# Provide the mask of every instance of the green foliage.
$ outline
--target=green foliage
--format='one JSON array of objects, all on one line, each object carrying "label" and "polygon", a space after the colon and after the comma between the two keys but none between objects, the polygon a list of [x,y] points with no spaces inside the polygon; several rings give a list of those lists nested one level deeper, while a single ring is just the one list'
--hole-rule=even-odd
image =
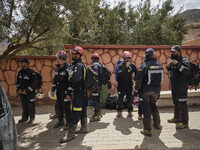
[{"label": "green foliage", "polygon": [[185,23],[185,19],[181,16],[180,17],[179,12],[176,14],[172,16],[171,13],[173,13],[174,6],[173,8],[172,4],[172,0],[168,0],[164,2],[161,8],[157,7],[152,9],[150,7],[150,1],[148,0],[147,1],[146,0],[142,6],[142,4],[137,8],[138,12],[137,13],[141,15],[138,19],[136,26],[136,32],[133,33],[133,41],[137,41],[136,42],[135,44],[156,45],[166,45],[181,44],[183,37],[186,32],[186,28],[184,27]]},{"label": "green foliage", "polygon": [[181,44],[183,37],[186,32],[185,26],[186,21],[180,14],[181,10],[175,13],[174,14],[173,0],[165,0],[163,4],[155,7],[151,7],[151,1],[147,0],[141,1],[138,6],[133,6],[129,3],[121,2],[112,8],[107,4],[105,0],[27,0],[2,0],[0,3],[0,43],[6,39],[9,43],[8,49],[0,57],[1,61],[18,54],[45,55],[53,55],[57,53],[57,51],[62,50],[65,44],[119,44],[164,45]]},{"label": "green foliage", "polygon": [[[158,6],[154,7],[151,6],[151,0],[145,0],[140,2],[138,6],[135,7],[130,4],[128,5],[124,2],[117,3],[119,4],[112,8],[108,4],[104,3],[100,7],[96,7],[95,15],[96,21],[97,19],[97,24],[95,24],[96,29],[94,33],[89,35],[88,29],[84,28],[77,30],[76,34],[77,38],[83,38],[87,40],[89,44],[125,44],[148,45],[164,45],[181,44],[184,36],[186,33],[185,22],[187,21],[180,15],[181,9],[175,13],[172,0],[166,0],[162,5],[158,3]],[[73,29],[77,29],[77,25],[73,24]],[[77,43],[81,43],[78,40]],[[85,34],[86,36],[81,36]]]}]

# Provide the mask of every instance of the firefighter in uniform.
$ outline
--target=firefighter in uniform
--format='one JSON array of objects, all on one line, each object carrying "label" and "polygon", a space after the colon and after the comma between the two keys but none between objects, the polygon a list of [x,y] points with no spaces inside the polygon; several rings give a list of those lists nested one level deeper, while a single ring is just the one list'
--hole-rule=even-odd
[{"label": "firefighter in uniform", "polygon": [[161,87],[161,83],[163,79],[163,68],[160,62],[158,62],[154,56],[154,49],[150,48],[148,48],[145,52],[145,61],[142,63],[140,68],[136,77],[136,81],[134,93],[135,97],[138,93],[141,99],[143,99],[142,104],[142,109],[144,117],[143,120],[144,129],[140,132],[143,134],[149,136],[151,136],[151,114],[153,117],[153,125],[156,129],[160,129],[162,128],[160,124],[160,117],[156,103],[157,99],[159,98]]},{"label": "firefighter in uniform", "polygon": [[95,74],[95,80],[92,91],[92,98],[94,109],[94,114],[90,120],[90,122],[99,121],[101,118],[101,102],[100,98],[101,84],[100,74],[102,70],[102,66],[99,61],[99,55],[96,53],[94,53],[91,58],[93,62],[91,67]]},{"label": "firefighter in uniform", "polygon": [[63,128],[64,130],[68,129],[68,127],[71,111],[71,98],[72,90],[73,90],[70,86],[70,84],[68,80],[69,74],[68,75],[68,70],[71,70],[72,66],[67,62],[66,61],[67,57],[66,52],[62,51],[61,51],[57,53],[58,62],[59,62],[56,66],[55,76],[53,80],[53,83],[51,91],[51,95],[54,96],[56,92],[56,94],[57,98],[55,106],[55,111],[57,115],[58,119],[58,121],[54,126],[55,129],[64,125],[64,116],[65,114],[66,122],[65,127]]},{"label": "firefighter in uniform", "polygon": [[33,123],[35,118],[35,89],[33,89],[33,80],[35,73],[32,69],[29,68],[29,61],[25,58],[22,59],[18,61],[22,63],[21,64],[22,69],[18,72],[17,81],[17,92],[19,95],[21,100],[22,110],[22,117],[19,121],[18,123],[22,123],[28,121],[28,119],[30,116],[29,123]]},{"label": "firefighter in uniform", "polygon": [[116,117],[122,117],[122,113],[123,101],[124,96],[126,95],[127,99],[128,117],[132,117],[133,116],[132,113],[133,109],[132,102],[132,98],[133,86],[132,75],[134,71],[136,77],[137,72],[137,70],[136,66],[132,63],[130,61],[131,55],[128,51],[124,51],[126,52],[123,52],[123,57],[124,61],[118,65],[118,70],[117,68],[118,76],[118,85],[117,89],[119,94],[119,97],[117,111],[118,112]]},{"label": "firefighter in uniform", "polygon": [[[81,59],[81,57],[83,54],[83,48],[78,46],[76,46],[71,49],[71,53],[73,62],[73,66],[69,79],[74,90],[73,94],[72,107],[72,111],[70,119],[69,129],[68,130],[67,137],[62,138],[60,141],[60,143],[64,143],[72,140],[76,138],[75,133],[86,133],[88,132],[87,121],[87,108],[88,100],[86,94],[85,87],[85,83],[86,69]],[[77,124],[79,121],[80,119],[81,121],[81,128],[78,132],[74,132],[76,131]]]},{"label": "firefighter in uniform", "polygon": [[170,73],[170,77],[172,89],[172,96],[173,102],[175,106],[174,112],[174,116],[173,118],[168,120],[169,123],[178,123],[176,126],[177,130],[178,129],[188,128],[188,108],[187,104],[188,84],[188,80],[187,78],[190,73],[190,67],[188,58],[182,57],[181,47],[177,45],[175,46],[173,46],[171,50],[171,61],[166,67],[167,69]]}]

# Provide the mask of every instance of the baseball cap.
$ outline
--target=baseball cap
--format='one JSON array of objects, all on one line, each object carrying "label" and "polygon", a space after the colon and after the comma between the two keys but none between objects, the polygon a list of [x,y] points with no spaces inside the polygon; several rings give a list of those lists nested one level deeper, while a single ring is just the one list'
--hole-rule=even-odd
[{"label": "baseball cap", "polygon": [[180,51],[181,51],[181,47],[179,45],[175,45],[171,48],[171,52]]},{"label": "baseball cap", "polygon": [[29,60],[25,58],[21,59],[17,62],[24,62],[28,64],[29,64]]}]

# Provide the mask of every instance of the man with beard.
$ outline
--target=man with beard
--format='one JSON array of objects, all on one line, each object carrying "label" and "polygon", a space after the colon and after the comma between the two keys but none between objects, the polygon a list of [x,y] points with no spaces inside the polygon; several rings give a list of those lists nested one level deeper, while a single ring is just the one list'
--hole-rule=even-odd
[{"label": "man with beard", "polygon": [[60,143],[65,143],[72,140],[76,138],[75,133],[78,122],[81,120],[81,128],[79,132],[77,133],[86,133],[88,132],[87,121],[87,108],[88,100],[86,97],[85,86],[85,82],[86,70],[85,66],[82,61],[81,58],[83,55],[83,48],[78,46],[76,46],[71,49],[72,60],[73,62],[73,66],[70,74],[70,71],[68,71],[70,76],[69,79],[70,82],[72,87],[74,90],[73,94],[72,107],[72,111],[70,119],[69,129],[68,130],[67,137],[62,138],[60,141]]},{"label": "man with beard", "polygon": [[171,52],[171,62],[167,64],[166,69],[170,72],[170,76],[172,91],[172,96],[173,102],[175,106],[174,112],[174,116],[173,118],[168,120],[169,123],[178,123],[176,126],[177,129],[181,129],[188,128],[188,108],[187,104],[188,84],[188,76],[190,73],[190,66],[188,58],[182,57],[182,51],[180,46],[178,45],[176,45],[172,47]]}]

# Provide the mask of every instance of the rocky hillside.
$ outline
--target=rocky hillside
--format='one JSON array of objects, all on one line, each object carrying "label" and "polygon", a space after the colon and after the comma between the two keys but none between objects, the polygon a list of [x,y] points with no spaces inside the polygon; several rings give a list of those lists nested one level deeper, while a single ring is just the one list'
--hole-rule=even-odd
[{"label": "rocky hillside", "polygon": [[186,17],[187,21],[187,24],[195,23],[199,23],[200,21],[200,9],[189,9],[191,10],[187,10],[182,13],[181,14]]}]

